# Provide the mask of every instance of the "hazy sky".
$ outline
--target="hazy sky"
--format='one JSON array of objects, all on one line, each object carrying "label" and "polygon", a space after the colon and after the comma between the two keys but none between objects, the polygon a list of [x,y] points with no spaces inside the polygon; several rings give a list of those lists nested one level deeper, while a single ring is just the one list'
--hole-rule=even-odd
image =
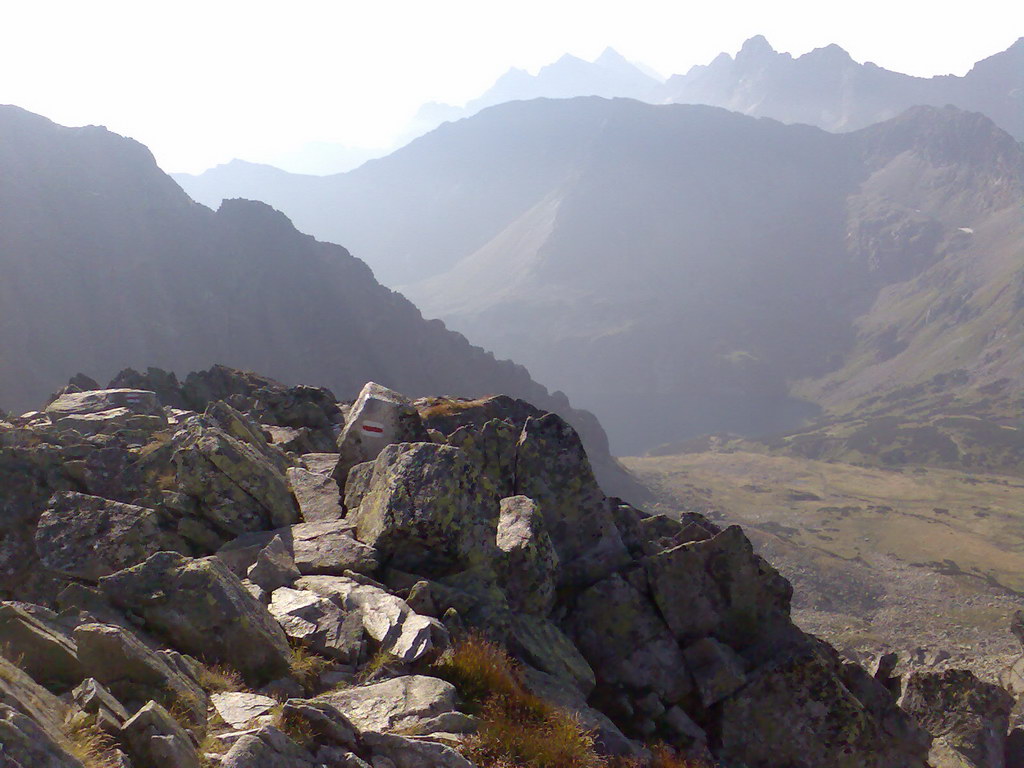
[{"label": "hazy sky", "polygon": [[478,95],[511,65],[534,71],[567,52],[591,60],[608,46],[667,75],[707,62],[722,50],[733,54],[747,37],[763,33],[776,49],[797,55],[835,41],[858,59],[914,75],[964,74],[973,62],[1004,49],[1024,32],[1024,3],[1007,0],[974,0],[970,3],[875,0],[840,3],[804,0],[705,2],[566,0],[362,0],[358,2],[230,0],[64,0],[0,0],[0,103],[14,103],[67,125],[100,124],[148,144],[166,171],[197,171],[237,156],[263,162],[311,140],[370,146],[390,145],[420,104],[431,100],[460,104]]}]

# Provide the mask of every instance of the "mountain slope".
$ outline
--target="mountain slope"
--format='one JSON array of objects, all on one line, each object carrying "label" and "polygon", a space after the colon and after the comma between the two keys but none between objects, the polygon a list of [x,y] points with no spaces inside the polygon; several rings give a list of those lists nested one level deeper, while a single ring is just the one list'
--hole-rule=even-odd
[{"label": "mountain slope", "polygon": [[[414,395],[441,392],[470,396],[507,392],[562,412],[578,425],[593,453],[607,457],[605,434],[590,414],[572,411],[563,394],[551,395],[520,366],[497,359],[436,321],[426,321],[410,302],[376,282],[367,266],[339,246],[319,242],[297,231],[284,215],[257,201],[229,200],[215,213],[191,201],[171,179],[159,171],[146,147],[97,127],[68,129],[13,106],[0,108],[0,271],[0,403],[7,408],[25,408],[59,388],[76,369],[106,381],[122,368],[154,365],[180,371],[204,368],[216,362],[263,371],[284,382],[315,381],[331,387],[340,397],[351,397],[370,378]],[[609,477],[619,475],[607,459]]]},{"label": "mountain slope", "polygon": [[[369,163],[358,171],[324,180],[316,213],[306,209],[305,227],[354,243],[384,282],[399,285],[425,311],[516,360],[597,412],[623,453],[709,431],[760,433],[793,428],[823,405],[833,409],[879,387],[897,387],[951,368],[970,368],[974,387],[1010,377],[1010,393],[1021,390],[1016,356],[1003,356],[1003,368],[981,363],[1001,328],[1012,335],[1011,314],[1001,310],[977,321],[981,344],[941,336],[928,318],[941,311],[956,323],[958,277],[933,285],[942,270],[990,272],[991,287],[1019,278],[1020,147],[986,118],[952,109],[919,108],[874,129],[839,135],[703,107],[589,98],[506,104],[437,130],[386,158]],[[913,338],[901,333],[883,306],[917,279],[934,287]],[[896,366],[884,377],[872,359],[893,355],[893,342],[922,359],[917,367]],[[960,347],[967,363],[943,357],[951,342]],[[826,377],[837,370],[841,388]],[[1015,306],[1008,292],[1003,310]]]}]

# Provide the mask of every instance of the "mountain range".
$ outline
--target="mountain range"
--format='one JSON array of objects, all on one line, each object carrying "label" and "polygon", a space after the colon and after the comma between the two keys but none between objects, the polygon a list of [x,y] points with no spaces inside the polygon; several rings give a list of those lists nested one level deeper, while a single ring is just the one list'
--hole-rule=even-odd
[{"label": "mountain range", "polygon": [[0,406],[23,410],[61,387],[75,370],[106,381],[123,368],[153,365],[182,372],[218,363],[263,371],[284,382],[316,381],[351,399],[368,379],[405,389],[411,396],[441,391],[470,397],[500,393],[527,398],[574,421],[594,455],[606,483],[628,493],[629,480],[608,455],[605,434],[591,414],[573,410],[562,393],[550,394],[521,367],[472,345],[438,321],[426,321],[407,299],[377,283],[368,267],[341,247],[301,234],[284,215],[259,202],[230,200],[214,211],[195,203],[161,170],[146,147],[98,127],[67,128],[15,107],[0,107],[0,271]]},{"label": "mountain range", "polygon": [[960,387],[972,390],[1006,380],[1000,397],[1010,403],[1024,387],[1021,365],[1009,349],[1020,340],[1021,146],[983,115],[948,108],[918,107],[882,124],[842,135],[696,105],[649,105],[626,99],[582,98],[509,103],[442,127],[402,149],[345,175],[316,179],[289,178],[265,198],[291,212],[300,228],[343,241],[370,264],[383,283],[399,287],[425,311],[502,355],[508,355],[599,414],[618,451],[631,453],[692,435],[723,430],[752,434],[790,429],[819,412],[962,369],[969,372]]}]

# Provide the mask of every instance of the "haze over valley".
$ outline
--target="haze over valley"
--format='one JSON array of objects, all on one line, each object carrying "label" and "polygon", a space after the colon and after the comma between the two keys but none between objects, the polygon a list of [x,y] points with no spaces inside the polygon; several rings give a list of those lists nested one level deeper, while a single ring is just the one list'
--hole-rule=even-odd
[{"label": "haze over valley", "polygon": [[1024,763],[1024,80],[1024,9],[981,0],[969,9],[867,2],[840,18],[789,1],[702,9],[650,0],[630,5],[459,2],[435,4],[133,4],[8,8],[0,95],[0,764],[28,768],[1020,768]]}]

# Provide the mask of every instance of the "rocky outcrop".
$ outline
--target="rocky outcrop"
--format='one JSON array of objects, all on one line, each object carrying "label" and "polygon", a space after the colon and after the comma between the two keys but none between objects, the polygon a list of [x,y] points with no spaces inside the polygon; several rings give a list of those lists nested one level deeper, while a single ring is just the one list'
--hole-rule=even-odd
[{"label": "rocky outcrop", "polygon": [[[213,759],[223,767],[444,766],[472,768],[467,755],[489,712],[450,664],[473,637],[503,645],[518,663],[516,686],[548,703],[527,705],[524,716],[549,706],[566,712],[590,729],[600,753],[648,760],[647,743],[663,741],[684,756],[755,768],[806,767],[924,768],[930,739],[894,702],[890,670],[877,679],[794,626],[789,615],[791,589],[735,526],[721,530],[695,513],[680,521],[645,513],[602,492],[575,431],[557,416],[512,409],[507,420],[495,403],[446,400],[412,406],[398,395],[386,401],[418,441],[403,443],[401,429],[382,438],[377,452],[344,471],[343,453],[289,453],[272,442],[257,414],[322,430],[333,416],[351,426],[370,413],[308,393],[268,400],[262,380],[219,372],[178,387],[179,405],[162,407],[167,426],[152,433],[81,434],[40,415],[18,417],[1,429],[0,478],[19,478],[0,495],[26,532],[19,535],[32,559],[11,565],[5,588],[38,601],[0,604],[0,733],[39,765],[68,766],[66,722],[104,734],[134,768],[151,765],[192,766]],[[937,735],[936,745],[966,756],[1006,731],[1000,701],[973,693],[936,696],[911,680],[904,700]],[[287,476],[300,467],[323,504],[297,503]],[[100,403],[106,395],[67,391],[53,402]],[[320,520],[300,521],[301,510],[331,508]],[[203,400],[216,392],[233,402]]]}]

